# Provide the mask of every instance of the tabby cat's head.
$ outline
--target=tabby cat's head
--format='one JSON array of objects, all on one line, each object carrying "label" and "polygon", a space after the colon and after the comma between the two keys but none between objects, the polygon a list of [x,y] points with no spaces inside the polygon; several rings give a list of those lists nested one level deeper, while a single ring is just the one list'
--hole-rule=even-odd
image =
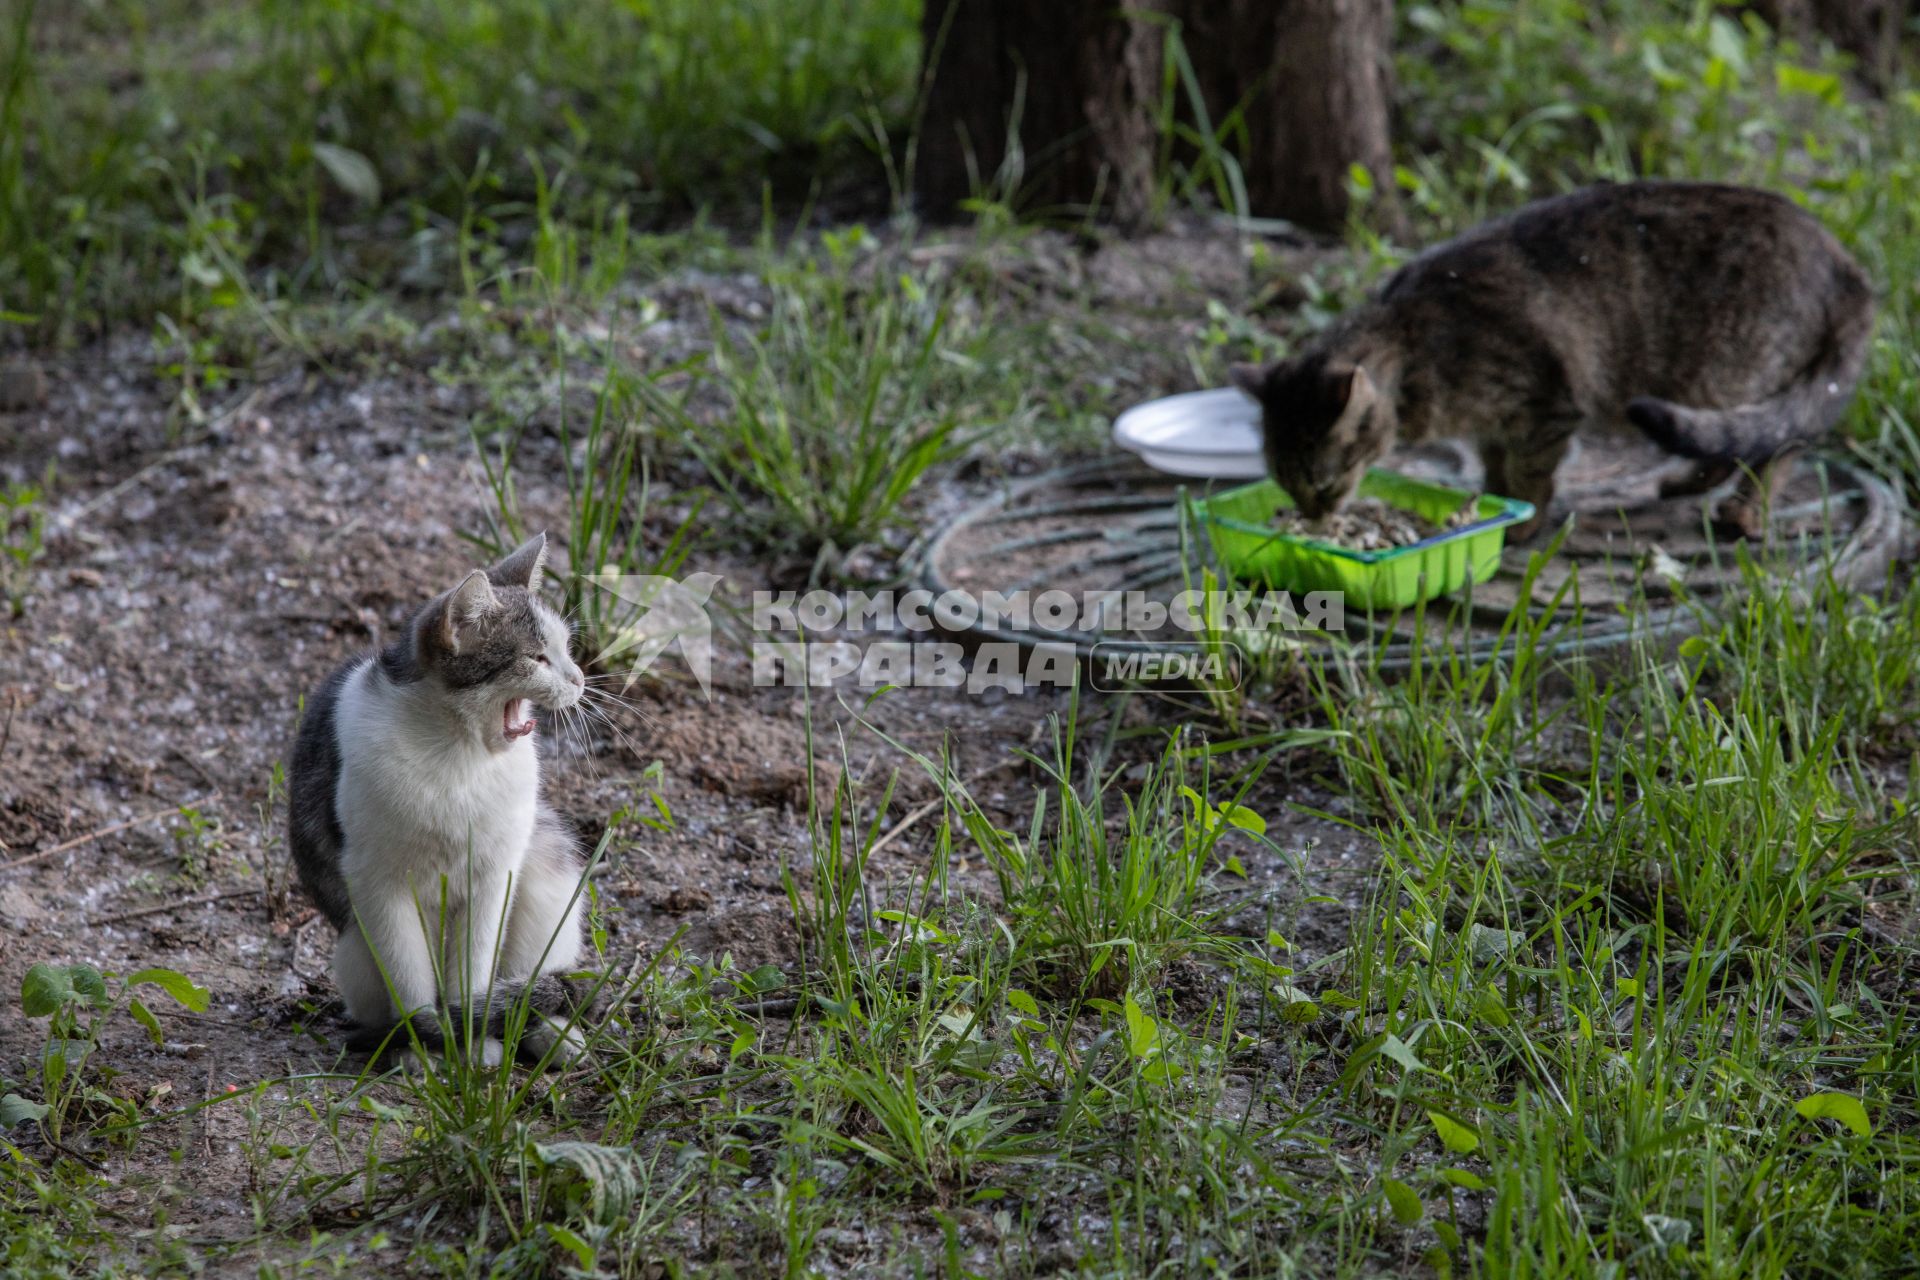
[{"label": "tabby cat's head", "polygon": [[1307,518],[1318,519],[1333,512],[1350,497],[1368,467],[1390,449],[1395,435],[1393,417],[1364,368],[1356,364],[1335,364],[1319,353],[1306,353],[1267,366],[1235,365],[1231,372],[1233,383],[1257,401],[1262,408],[1264,452],[1270,472]]}]

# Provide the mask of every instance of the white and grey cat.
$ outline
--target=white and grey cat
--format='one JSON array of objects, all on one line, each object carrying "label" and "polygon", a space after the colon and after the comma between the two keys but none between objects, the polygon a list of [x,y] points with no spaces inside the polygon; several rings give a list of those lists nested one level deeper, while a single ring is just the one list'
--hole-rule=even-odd
[{"label": "white and grey cat", "polygon": [[[544,533],[420,608],[393,644],[337,668],[307,702],[290,764],[290,845],[303,883],[339,934],[332,970],[361,1050],[379,1045],[405,1019],[428,1048],[442,1045],[441,1017],[457,1029],[469,1018],[488,1062],[498,1062],[506,1017],[524,993],[531,1006],[522,1051],[538,1056],[554,1044],[556,1018],[574,1006],[573,991],[558,974],[577,967],[581,953],[582,863],[566,828],[542,800],[532,706],[564,711],[582,698],[585,677],[569,655],[569,627],[536,595],[547,551]],[[570,1054],[578,1039],[570,1036],[560,1052]]]}]

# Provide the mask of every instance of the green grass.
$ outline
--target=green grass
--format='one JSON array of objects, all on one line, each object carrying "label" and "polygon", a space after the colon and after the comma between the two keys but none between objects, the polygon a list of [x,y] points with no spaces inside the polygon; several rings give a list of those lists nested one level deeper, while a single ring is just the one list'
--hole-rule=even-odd
[{"label": "green grass", "polygon": [[444,288],[462,266],[463,234],[479,243],[484,273],[527,260],[515,250],[539,202],[558,198],[561,224],[640,226],[708,204],[757,210],[763,185],[804,197],[819,173],[885,173],[865,141],[874,125],[904,120],[917,74],[917,5],[846,0],[558,4],[551,0],[434,1],[397,7],[360,0],[267,0],[223,6],[107,0],[81,6],[10,0],[0,93],[0,309],[41,336],[71,335],[159,309],[235,306],[244,281],[269,298],[367,286]]},{"label": "green grass", "polygon": [[[825,234],[816,261],[805,257],[766,272],[773,298],[764,328],[736,334],[717,314],[709,321],[714,344],[689,396],[654,398],[673,436],[698,460],[752,542],[832,555],[893,532],[897,547],[909,542],[892,525],[908,493],[929,471],[1027,416],[1017,350],[991,310],[965,285],[899,269],[862,226]],[[697,407],[702,395],[718,401],[716,410]]]},{"label": "green grass", "polygon": [[[1419,1133],[1428,1110],[1472,1127],[1475,1178],[1493,1188],[1480,1254],[1489,1273],[1588,1275],[1607,1261],[1640,1273],[1692,1275],[1894,1274],[1913,1265],[1915,1114],[1894,1067],[1914,1050],[1906,1020],[1885,1002],[1912,969],[1911,947],[1875,945],[1856,926],[1864,886],[1912,859],[1911,830],[1821,814],[1843,805],[1830,754],[1781,767],[1778,745],[1726,734],[1727,722],[1711,704],[1645,679],[1679,744],[1626,723],[1605,725],[1621,748],[1595,764],[1612,782],[1589,820],[1539,846],[1535,832],[1391,828],[1385,842],[1390,874],[1354,942],[1350,994],[1376,1034],[1348,1068],[1355,1096],[1406,1138],[1416,1166],[1432,1159],[1433,1136]],[[1872,1119],[1861,1134],[1798,1114],[1795,1106],[1832,1092],[1855,1099]],[[1423,1168],[1424,1185],[1452,1199],[1446,1171]]]},{"label": "green grass", "polygon": [[[1754,727],[1787,723],[1809,687],[1858,696],[1882,667],[1881,650],[1806,643],[1750,620],[1784,604],[1765,599],[1721,615],[1679,656],[1644,652],[1611,684],[1577,674],[1564,716],[1569,759],[1494,751],[1505,710],[1480,713],[1488,676],[1512,709],[1531,706],[1541,668],[1452,669],[1328,715],[1358,780],[1386,748],[1417,756],[1427,723],[1478,724],[1481,785],[1531,798],[1536,806],[1462,805],[1458,777],[1375,768],[1381,870],[1346,947],[1303,974],[1289,968],[1284,937],[1240,937],[1225,923],[1235,890],[1226,852],[1263,825],[1237,806],[1253,770],[1224,788],[1208,782],[1177,736],[1135,787],[1121,789],[1073,765],[1074,726],[1062,725],[1025,831],[998,830],[943,766],[927,759],[954,817],[917,883],[882,887],[867,870],[884,803],[843,783],[815,820],[812,862],[793,903],[809,949],[800,976],[702,971],[652,992],[668,1043],[610,1044],[616,1073],[642,1072],[658,1115],[691,1089],[707,1107],[666,1139],[620,1124],[650,1169],[693,1148],[734,1255],[781,1274],[808,1274],[824,1231],[922,1206],[996,1205],[1013,1271],[1038,1209],[1096,1177],[1095,1220],[1074,1248],[1115,1274],[1184,1273],[1221,1254],[1337,1275],[1390,1273],[1411,1260],[1488,1275],[1893,1275],[1911,1268],[1920,1208],[1913,1029],[1902,1001],[1916,969],[1913,945],[1861,932],[1868,897],[1905,894],[1915,835],[1887,780],[1857,763],[1888,731],[1875,717],[1835,722],[1807,742]],[[1815,606],[1853,612],[1893,650],[1916,642],[1910,597],[1844,601],[1831,593]],[[945,884],[952,855],[981,856],[996,868],[1005,915]],[[795,990],[805,1015],[781,1030],[725,1007],[729,986],[754,999]],[[1192,959],[1222,979],[1201,1005],[1173,1005],[1163,990],[1169,967]],[[782,1190],[770,1210],[749,1188],[758,1169],[776,1169]],[[1570,775],[1590,788],[1572,808],[1555,803]],[[1237,1085],[1270,1100],[1257,1121]],[[695,1076],[673,1080],[674,1040]],[[1552,812],[1554,831],[1523,818]]]},{"label": "green grass", "polygon": [[46,510],[45,505],[55,475],[50,464],[44,483],[37,485],[9,482],[0,492],[0,593],[4,594],[10,616],[17,619],[25,614],[33,566],[45,553]]},{"label": "green grass", "polygon": [[[724,1258],[735,1273],[813,1275],[850,1225],[900,1223],[866,1255],[887,1275],[936,1248],[955,1274],[1024,1273],[1059,1236],[1047,1206],[1077,1205],[1069,1250],[1105,1275],[1188,1274],[1230,1257],[1244,1270],[1371,1276],[1415,1266],[1484,1275],[1896,1275],[1911,1270],[1920,1229],[1920,1101],[1908,994],[1918,966],[1912,941],[1861,928],[1869,901],[1909,905],[1916,842],[1897,776],[1860,764],[1895,731],[1878,716],[1830,720],[1804,740],[1784,731],[1812,688],[1865,705],[1911,705],[1909,686],[1882,653],[1920,643],[1911,593],[1863,601],[1830,592],[1812,607],[1848,613],[1883,645],[1830,645],[1752,622],[1785,605],[1778,597],[1716,613],[1681,653],[1640,652],[1606,683],[1579,667],[1559,718],[1558,753],[1497,750],[1505,723],[1528,721],[1545,667],[1448,665],[1327,711],[1348,788],[1377,807],[1365,826],[1382,860],[1345,946],[1296,971],[1282,921],[1248,935],[1237,867],[1268,825],[1245,806],[1263,759],[1219,779],[1191,736],[1174,733],[1133,783],[1082,762],[1072,719],[1035,775],[1029,819],[1006,831],[940,761],[902,758],[937,778],[946,813],[924,875],[901,884],[871,871],[891,786],[857,787],[849,767],[810,817],[810,858],[788,873],[802,964],[741,974],[721,958],[662,952],[596,1036],[594,1066],[555,1077],[473,1070],[290,1083],[320,1122],[275,1130],[263,1083],[250,1102],[262,1222],[344,1212],[427,1273],[484,1255],[498,1274],[538,1275],[563,1262],[631,1275],[657,1257]],[[1480,801],[1458,776],[1381,765],[1425,753],[1432,723],[1473,727]],[[985,859],[1001,888],[980,900],[948,881],[959,857]],[[1176,1000],[1167,978],[1196,965],[1214,980]]]}]

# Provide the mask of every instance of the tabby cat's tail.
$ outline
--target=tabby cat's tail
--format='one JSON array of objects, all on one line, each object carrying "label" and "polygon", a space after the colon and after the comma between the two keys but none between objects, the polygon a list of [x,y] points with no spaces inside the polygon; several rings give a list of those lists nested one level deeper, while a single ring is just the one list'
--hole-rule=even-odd
[{"label": "tabby cat's tail", "polygon": [[[517,1008],[525,1002],[529,1034],[549,1019],[563,1020],[587,1010],[592,996],[586,985],[551,973],[523,982],[501,981],[494,983],[484,1006],[445,1005],[436,1011],[419,1010],[407,1018],[379,1025],[358,1027],[347,1037],[347,1046],[352,1052],[368,1054],[402,1051],[417,1040],[423,1049],[439,1051],[451,1040],[464,1040],[469,1024],[474,1041],[503,1039]],[[549,1037],[531,1035],[523,1048],[544,1044]]]},{"label": "tabby cat's tail", "polygon": [[1689,458],[1759,465],[1795,446],[1816,440],[1830,430],[1842,416],[1865,364],[1871,327],[1871,309],[1864,309],[1830,328],[1818,354],[1790,385],[1768,399],[1724,409],[1693,408],[1652,397],[1636,397],[1627,404],[1627,417],[1666,451]]}]

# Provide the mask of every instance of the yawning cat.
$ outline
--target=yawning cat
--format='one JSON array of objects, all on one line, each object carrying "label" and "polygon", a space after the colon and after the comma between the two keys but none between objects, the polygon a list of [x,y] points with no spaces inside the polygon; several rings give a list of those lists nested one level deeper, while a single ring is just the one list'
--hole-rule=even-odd
[{"label": "yawning cat", "polygon": [[533,706],[563,711],[581,698],[585,678],[568,653],[568,626],[537,597],[547,543],[543,534],[422,607],[392,645],[338,668],[307,702],[290,763],[290,844],[303,883],[339,934],[332,970],[348,1014],[360,1027],[356,1047],[376,1046],[405,1018],[429,1048],[443,1042],[436,1009],[457,1027],[468,1016],[490,1062],[498,1062],[506,1016],[529,984],[532,1010],[522,1048],[537,1055],[553,1044],[555,1027],[543,1016],[567,1011],[572,993],[556,975],[577,965],[581,951],[581,862],[565,827],[541,799]]},{"label": "yawning cat", "polygon": [[1525,538],[1546,518],[1556,471],[1577,426],[1629,419],[1665,448],[1699,464],[1663,485],[1662,495],[1704,492],[1741,470],[1741,484],[1716,515],[1730,530],[1757,537],[1785,455],[1827,432],[1841,417],[1863,369],[1874,314],[1865,274],[1815,219],[1782,197],[1746,188],[1676,181],[1599,186],[1538,202],[1426,252],[1389,277],[1372,299],[1345,315],[1298,353],[1265,369],[1236,365],[1232,379],[1262,404],[1269,469],[1306,515],[1317,519],[1347,500],[1367,467],[1398,442],[1453,435],[1477,442],[1491,491],[1534,503],[1537,515],[1514,533]]}]

